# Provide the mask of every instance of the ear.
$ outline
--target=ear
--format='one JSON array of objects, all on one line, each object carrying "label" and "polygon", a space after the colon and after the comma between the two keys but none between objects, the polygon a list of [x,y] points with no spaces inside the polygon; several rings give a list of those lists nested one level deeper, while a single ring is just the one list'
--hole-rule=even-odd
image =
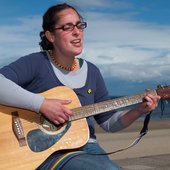
[{"label": "ear", "polygon": [[54,41],[54,37],[53,33],[49,32],[51,31],[47,31],[46,30],[45,35],[49,42],[53,43]]}]

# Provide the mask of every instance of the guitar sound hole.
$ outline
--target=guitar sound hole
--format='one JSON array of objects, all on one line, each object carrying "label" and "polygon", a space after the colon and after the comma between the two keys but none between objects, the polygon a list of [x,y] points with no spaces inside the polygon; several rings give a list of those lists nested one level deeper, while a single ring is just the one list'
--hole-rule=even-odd
[{"label": "guitar sound hole", "polygon": [[55,134],[61,133],[66,127],[66,123],[58,125],[55,124],[48,119],[42,115],[40,117],[40,124],[41,130],[45,131],[46,133]]}]

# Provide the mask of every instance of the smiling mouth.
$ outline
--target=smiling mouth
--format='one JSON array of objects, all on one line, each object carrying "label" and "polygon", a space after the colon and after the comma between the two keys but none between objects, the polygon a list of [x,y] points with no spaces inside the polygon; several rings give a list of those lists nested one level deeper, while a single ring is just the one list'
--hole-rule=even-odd
[{"label": "smiling mouth", "polygon": [[71,45],[72,44],[75,46],[81,46],[81,41],[82,40],[79,39],[71,41]]}]

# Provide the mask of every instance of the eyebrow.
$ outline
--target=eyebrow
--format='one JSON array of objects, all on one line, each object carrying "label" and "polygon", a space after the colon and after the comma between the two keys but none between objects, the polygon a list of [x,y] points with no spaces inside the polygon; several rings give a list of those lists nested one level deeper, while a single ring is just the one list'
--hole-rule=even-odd
[{"label": "eyebrow", "polygon": [[[61,24],[61,26],[72,24],[75,25],[71,22],[67,22],[69,23]],[[76,22],[76,24],[81,22],[81,20],[80,20]]]}]

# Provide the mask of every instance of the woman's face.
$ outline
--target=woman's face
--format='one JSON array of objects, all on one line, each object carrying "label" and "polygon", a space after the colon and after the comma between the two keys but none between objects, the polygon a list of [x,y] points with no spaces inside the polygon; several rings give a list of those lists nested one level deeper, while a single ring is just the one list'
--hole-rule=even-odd
[{"label": "woman's face", "polygon": [[56,23],[55,28],[59,28],[57,29],[55,29],[53,36],[53,44],[57,54],[60,55],[65,56],[69,57],[68,56],[72,57],[78,55],[82,52],[83,46],[83,30],[81,29],[79,29],[75,26],[73,30],[64,30],[62,29],[64,25],[65,26],[75,25],[81,21],[78,15],[74,10],[70,8],[71,9],[66,9],[62,11],[58,14],[59,18],[60,18],[58,22]]}]

